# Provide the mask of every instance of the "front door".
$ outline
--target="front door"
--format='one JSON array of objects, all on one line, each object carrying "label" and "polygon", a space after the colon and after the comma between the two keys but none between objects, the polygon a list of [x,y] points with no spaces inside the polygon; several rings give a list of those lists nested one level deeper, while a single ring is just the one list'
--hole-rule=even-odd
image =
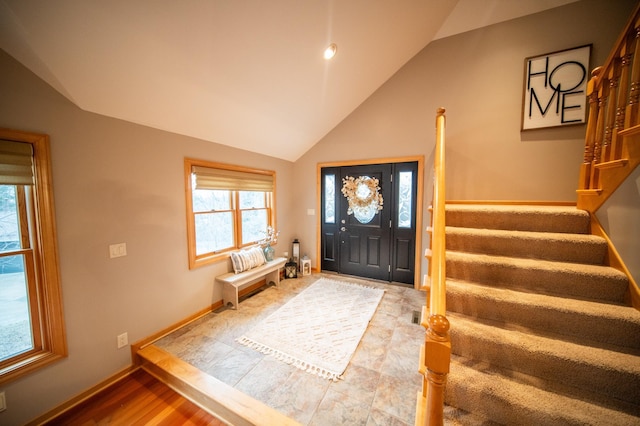
[{"label": "front door", "polygon": [[414,280],[415,246],[415,210],[417,171],[417,162],[322,168],[322,222],[321,229],[322,269],[355,276],[412,284]]},{"label": "front door", "polygon": [[390,271],[390,243],[389,208],[384,208],[384,199],[390,195],[391,181],[391,165],[376,165],[341,167],[340,176],[343,187],[351,191],[349,199],[341,193],[339,206],[340,240],[340,273],[389,281]]}]

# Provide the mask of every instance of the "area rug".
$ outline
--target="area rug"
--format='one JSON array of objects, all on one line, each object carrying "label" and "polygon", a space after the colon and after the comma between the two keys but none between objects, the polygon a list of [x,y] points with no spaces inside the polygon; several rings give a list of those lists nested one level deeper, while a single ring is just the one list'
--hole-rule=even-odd
[{"label": "area rug", "polygon": [[242,344],[313,374],[332,380],[338,380],[344,372],[383,296],[384,290],[356,284],[321,278],[289,301],[247,333],[236,340]]}]

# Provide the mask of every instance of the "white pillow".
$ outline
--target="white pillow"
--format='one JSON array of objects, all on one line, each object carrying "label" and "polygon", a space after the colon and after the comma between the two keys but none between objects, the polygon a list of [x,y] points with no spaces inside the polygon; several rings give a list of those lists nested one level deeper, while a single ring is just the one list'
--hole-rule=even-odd
[{"label": "white pillow", "polygon": [[260,247],[253,247],[249,249],[244,249],[237,252],[231,252],[231,258],[232,264],[235,274],[248,270],[261,265],[266,262],[263,251]]}]

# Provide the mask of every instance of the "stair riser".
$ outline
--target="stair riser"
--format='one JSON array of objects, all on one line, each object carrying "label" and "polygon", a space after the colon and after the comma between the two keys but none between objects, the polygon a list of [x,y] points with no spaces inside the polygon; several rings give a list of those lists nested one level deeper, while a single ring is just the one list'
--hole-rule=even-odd
[{"label": "stair riser", "polygon": [[482,236],[475,236],[446,233],[446,249],[449,250],[501,256],[508,256],[558,261],[599,265],[603,264],[607,248],[606,241],[551,241],[541,238],[517,238]]},{"label": "stair riser", "polygon": [[579,360],[558,357],[546,352],[543,347],[533,353],[518,346],[505,344],[499,341],[487,341],[480,336],[464,333],[459,330],[451,333],[451,347],[454,354],[504,368],[531,376],[543,378],[548,381],[554,381],[577,388],[575,396],[580,396],[580,388],[589,389],[620,400],[635,404],[640,400],[640,373],[636,374],[626,371],[612,370],[599,365],[586,363]]},{"label": "stair riser", "polygon": [[447,278],[486,284],[496,287],[517,289],[545,294],[552,294],[580,299],[593,300],[599,300],[616,303],[623,303],[628,284],[624,276],[616,278],[586,274],[581,274],[575,271],[538,269],[534,267],[522,268],[504,264],[491,264],[476,262],[470,262],[448,258],[446,262],[446,274]]},{"label": "stair riser", "polygon": [[588,341],[636,349],[640,349],[640,324],[629,321],[623,321],[616,318],[605,318],[587,313],[566,312],[529,305],[507,300],[477,299],[463,293],[456,293],[447,291],[447,310],[477,318],[482,318],[532,330],[538,330],[542,332],[570,336],[576,341]]},{"label": "stair riser", "polygon": [[487,229],[495,229],[525,231],[585,234],[589,233],[589,217],[579,212],[575,215],[558,215],[539,213],[522,213],[518,214],[488,211],[481,211],[473,213],[447,210],[445,213],[447,226]]}]

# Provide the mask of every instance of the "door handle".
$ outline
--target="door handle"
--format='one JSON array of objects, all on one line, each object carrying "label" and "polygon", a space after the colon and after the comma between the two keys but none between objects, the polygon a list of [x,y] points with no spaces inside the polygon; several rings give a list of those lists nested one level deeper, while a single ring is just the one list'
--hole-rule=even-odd
[{"label": "door handle", "polygon": [[343,232],[347,231],[346,230],[346,226],[345,228],[344,226],[339,229]]}]

